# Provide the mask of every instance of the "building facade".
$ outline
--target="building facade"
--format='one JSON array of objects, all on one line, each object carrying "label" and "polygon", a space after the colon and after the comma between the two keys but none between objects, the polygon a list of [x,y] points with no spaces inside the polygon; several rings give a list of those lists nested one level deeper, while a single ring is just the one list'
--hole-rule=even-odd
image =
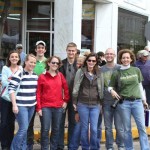
[{"label": "building facade", "polygon": [[0,34],[1,38],[0,43],[0,54],[2,57],[6,57],[10,50],[14,50],[17,43],[22,43],[26,53],[34,53],[35,44],[37,40],[41,40],[45,41],[47,45],[47,49],[46,56],[56,55],[62,58],[66,57],[66,53],[65,51],[67,43],[72,41],[77,44],[79,49],[83,52],[86,50],[95,51],[93,52],[104,51],[110,47],[114,48],[117,51],[123,48],[128,48],[132,50],[136,53],[138,50],[143,49],[145,45],[150,45],[148,41],[145,37],[145,26],[150,19],[150,1],[148,0],[41,0],[0,0]]}]

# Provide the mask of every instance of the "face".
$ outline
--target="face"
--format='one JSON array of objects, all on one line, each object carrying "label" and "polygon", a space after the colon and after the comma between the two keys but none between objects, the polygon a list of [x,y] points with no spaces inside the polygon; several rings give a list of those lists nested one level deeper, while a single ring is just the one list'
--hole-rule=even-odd
[{"label": "face", "polygon": [[51,62],[48,63],[48,67],[49,66],[51,71],[56,71],[58,69],[60,61],[59,63],[59,60],[56,58],[52,58]]},{"label": "face", "polygon": [[18,47],[17,49],[18,53],[21,53],[23,49],[21,48],[23,47]]},{"label": "face", "polygon": [[29,56],[28,60],[26,61],[25,62],[25,69],[29,72],[33,71],[34,68],[36,64],[36,58],[34,57]]},{"label": "face", "polygon": [[112,49],[107,49],[105,53],[105,58],[108,63],[110,63],[114,62],[115,56],[116,56],[114,50]]},{"label": "face", "polygon": [[141,56],[141,58],[142,62],[146,62],[148,60],[148,56]]},{"label": "face", "polygon": [[42,57],[43,57],[45,52],[46,52],[45,46],[41,44],[39,44],[38,46],[37,44],[36,50],[35,48],[36,54],[37,56]]},{"label": "face", "polygon": [[12,53],[9,58],[9,59],[12,65],[13,64],[14,65],[18,63],[19,59],[19,57],[18,53]]},{"label": "face", "polygon": [[96,64],[96,59],[93,55],[92,57],[89,57],[86,62],[87,63],[87,67],[90,69],[93,69]]},{"label": "face", "polygon": [[132,61],[131,57],[129,53],[124,53],[121,58],[121,62],[123,66],[128,66]]},{"label": "face", "polygon": [[77,51],[77,48],[75,47],[68,47],[66,51],[67,53],[67,57],[70,59],[75,59]]}]

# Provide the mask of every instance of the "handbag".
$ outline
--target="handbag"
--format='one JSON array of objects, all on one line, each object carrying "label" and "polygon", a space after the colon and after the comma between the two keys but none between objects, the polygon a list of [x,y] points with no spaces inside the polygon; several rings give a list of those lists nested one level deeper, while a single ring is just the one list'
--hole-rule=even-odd
[{"label": "handbag", "polygon": [[145,111],[145,126],[148,127],[150,126],[150,110],[148,109],[146,110]]}]

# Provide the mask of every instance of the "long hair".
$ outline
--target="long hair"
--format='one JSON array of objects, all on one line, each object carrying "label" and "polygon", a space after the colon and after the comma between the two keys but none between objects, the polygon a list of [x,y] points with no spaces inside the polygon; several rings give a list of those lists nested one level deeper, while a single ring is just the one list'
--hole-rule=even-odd
[{"label": "long hair", "polygon": [[17,64],[18,65],[22,64],[21,63],[21,61],[20,56],[18,52],[14,50],[10,51],[6,60],[6,66],[9,67],[11,66],[11,63],[9,59],[10,59],[10,55],[14,53],[17,53],[19,58],[19,60]]},{"label": "long hair", "polygon": [[93,69],[93,72],[95,72],[99,69],[98,66],[98,59],[97,54],[92,52],[92,53],[89,54],[86,58],[84,62],[83,67],[86,67],[88,70],[87,65],[87,60],[91,57],[95,57],[96,61],[96,63]]}]

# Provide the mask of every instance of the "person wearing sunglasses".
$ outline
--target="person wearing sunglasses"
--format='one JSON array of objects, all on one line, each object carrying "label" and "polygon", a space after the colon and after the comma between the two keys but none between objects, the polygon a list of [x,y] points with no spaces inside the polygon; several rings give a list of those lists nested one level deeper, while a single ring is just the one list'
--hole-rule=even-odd
[{"label": "person wearing sunglasses", "polygon": [[[98,66],[98,59],[96,54],[94,53],[90,53],[85,60],[83,67],[79,68],[75,76],[73,91],[72,95],[73,97],[73,105],[76,112],[79,113],[80,120],[81,126],[81,145],[82,149],[91,149],[98,150],[97,139],[97,128],[98,120],[101,108],[100,105],[103,98],[104,82],[103,75],[100,71],[99,67]],[[89,122],[90,124],[90,139],[88,135],[89,126]]]},{"label": "person wearing sunglasses", "polygon": [[[36,110],[38,113],[40,117],[41,123],[41,149],[44,150],[48,150],[49,148],[49,142],[50,144],[50,149],[52,150],[56,150],[58,145],[59,133],[60,124],[63,112],[68,102],[70,97],[69,95],[69,91],[68,87],[67,82],[62,73],[58,71],[59,67],[61,66],[61,62],[60,58],[56,56],[51,56],[53,57],[48,58],[46,62],[46,73],[40,75],[38,80],[37,95],[37,105]],[[50,142],[49,139],[49,131],[51,127]]]}]

